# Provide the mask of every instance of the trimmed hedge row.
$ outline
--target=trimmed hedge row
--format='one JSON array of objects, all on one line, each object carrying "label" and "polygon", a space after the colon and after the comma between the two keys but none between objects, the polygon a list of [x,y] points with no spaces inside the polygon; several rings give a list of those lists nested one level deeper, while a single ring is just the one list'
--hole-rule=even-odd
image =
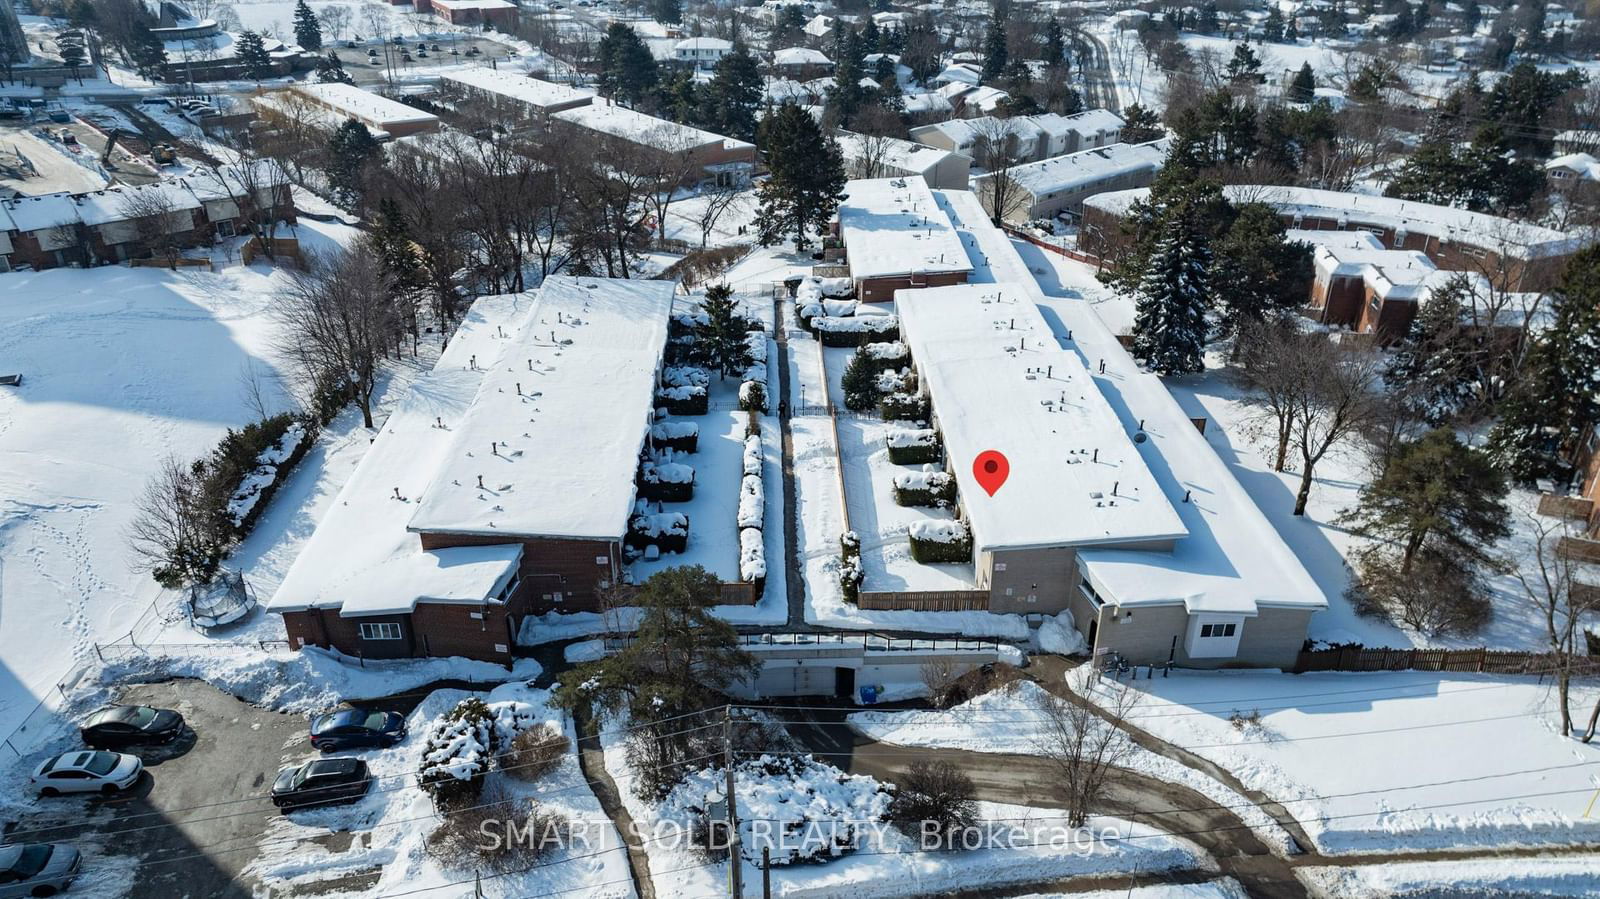
[{"label": "trimmed hedge row", "polygon": [[917,394],[893,393],[884,396],[879,404],[880,415],[884,420],[891,421],[903,420],[908,421],[926,421],[931,415],[931,406],[929,400],[924,396]]},{"label": "trimmed hedge row", "polygon": [[942,472],[933,472],[926,477],[927,487],[902,486],[900,477],[896,478],[892,490],[895,502],[902,506],[916,506],[943,507],[954,503],[957,495],[955,479],[950,474]]},{"label": "trimmed hedge row", "polygon": [[954,541],[927,540],[908,534],[910,553],[915,561],[926,564],[943,563],[967,563],[972,561],[973,542],[969,530],[962,538]]}]

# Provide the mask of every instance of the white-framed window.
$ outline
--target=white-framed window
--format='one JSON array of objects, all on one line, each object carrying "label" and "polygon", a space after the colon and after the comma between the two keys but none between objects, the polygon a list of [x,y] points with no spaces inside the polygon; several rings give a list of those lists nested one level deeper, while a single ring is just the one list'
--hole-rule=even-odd
[{"label": "white-framed window", "polygon": [[1079,586],[1081,592],[1094,608],[1098,609],[1103,605],[1104,601],[1095,590],[1086,577],[1082,578]]},{"label": "white-framed window", "polygon": [[1202,625],[1200,635],[1203,638],[1218,637],[1231,637],[1235,635],[1236,631],[1236,625],[1232,623],[1224,624],[1210,624]]},{"label": "white-framed window", "polygon": [[403,638],[401,624],[393,622],[360,623],[360,635],[363,640],[399,640]]}]

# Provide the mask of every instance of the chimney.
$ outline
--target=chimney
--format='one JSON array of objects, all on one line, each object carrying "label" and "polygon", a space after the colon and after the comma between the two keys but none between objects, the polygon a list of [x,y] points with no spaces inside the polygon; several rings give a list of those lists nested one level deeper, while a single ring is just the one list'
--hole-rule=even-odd
[{"label": "chimney", "polygon": [[483,478],[481,474],[477,476],[477,484],[479,489],[484,489]]},{"label": "chimney", "polygon": [[1098,447],[1095,447],[1092,453],[1092,462],[1098,462]]},{"label": "chimney", "polygon": [[1117,496],[1120,483],[1119,481],[1114,481],[1113,487],[1111,492],[1113,496]]}]

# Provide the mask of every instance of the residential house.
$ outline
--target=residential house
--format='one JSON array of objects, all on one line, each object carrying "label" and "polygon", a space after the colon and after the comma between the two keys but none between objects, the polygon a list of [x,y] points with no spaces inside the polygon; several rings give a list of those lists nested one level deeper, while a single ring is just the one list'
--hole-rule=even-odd
[{"label": "residential house", "polygon": [[723,57],[733,52],[733,43],[727,40],[711,37],[694,37],[679,41],[673,46],[672,60],[679,64],[705,69],[713,68]]},{"label": "residential house", "polygon": [[974,188],[990,208],[994,208],[997,182],[1006,183],[998,192],[1004,198],[1000,218],[1014,222],[1048,219],[1063,215],[1075,217],[1081,213],[1083,199],[1103,192],[1150,185],[1165,161],[1169,142],[1166,138],[1135,145],[1119,143],[1014,166],[1005,171],[985,174],[975,179]]},{"label": "residential house", "polygon": [[896,289],[964,284],[973,269],[958,234],[925,181],[919,177],[908,177],[849,180],[832,228],[830,260],[846,264],[860,300],[867,302],[886,302],[893,299]]}]

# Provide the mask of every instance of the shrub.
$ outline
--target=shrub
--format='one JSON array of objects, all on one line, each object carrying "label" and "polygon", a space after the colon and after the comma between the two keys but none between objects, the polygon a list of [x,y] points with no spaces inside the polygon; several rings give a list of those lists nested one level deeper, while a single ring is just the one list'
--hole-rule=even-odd
[{"label": "shrub", "polygon": [[879,402],[880,396],[876,386],[877,370],[871,359],[858,352],[852,356],[843,373],[841,380],[846,408],[855,411],[864,411],[873,407]]},{"label": "shrub", "polygon": [[937,707],[948,708],[966,699],[966,692],[958,686],[964,672],[948,656],[932,658],[920,666],[920,673],[922,682],[929,692],[929,699]]},{"label": "shrub", "polygon": [[931,409],[928,398],[919,394],[899,393],[891,393],[883,397],[879,405],[881,417],[887,421],[926,421],[930,416]]},{"label": "shrub", "polygon": [[447,869],[465,871],[487,867],[494,872],[509,872],[527,869],[565,843],[570,824],[564,816],[528,799],[500,799],[457,810],[447,815],[425,842],[425,851],[434,861]]},{"label": "shrub", "polygon": [[482,792],[483,780],[497,749],[498,737],[494,714],[485,701],[477,696],[463,700],[443,716],[430,732],[424,747],[419,772],[419,784],[440,809],[460,808],[475,803]]},{"label": "shrub", "polygon": [[1401,558],[1381,545],[1360,552],[1357,558],[1358,578],[1346,592],[1358,612],[1382,615],[1428,636],[1467,635],[1480,631],[1493,615],[1487,589],[1471,562],[1431,548],[1424,549],[1414,558],[1409,571],[1401,571]]},{"label": "shrub", "polygon": [[709,397],[705,386],[687,385],[663,388],[657,391],[654,406],[665,409],[671,415],[703,415],[709,411]]},{"label": "shrub", "polygon": [[[976,824],[976,808],[973,781],[954,764],[945,760],[913,762],[897,786],[886,813],[887,820],[904,834],[919,840],[921,848],[956,848],[964,844],[958,834]],[[927,836],[937,834],[939,846],[930,845]],[[926,828],[925,822],[934,825]]]},{"label": "shrub", "polygon": [[910,553],[915,561],[926,564],[937,563],[971,563],[973,545],[970,532],[965,523],[959,520],[946,520],[930,519],[913,523],[908,530]]},{"label": "shrub", "polygon": [[569,750],[570,742],[563,731],[547,723],[538,727],[527,729],[516,735],[498,759],[498,767],[507,774],[523,781],[535,781],[547,775],[558,766]]},{"label": "shrub", "polygon": [[768,409],[768,403],[765,385],[761,381],[749,380],[742,383],[739,390],[739,407],[742,411],[765,413]]},{"label": "shrub", "polygon": [[692,499],[694,490],[694,468],[681,463],[646,460],[641,462],[637,480],[639,498],[651,501],[670,502],[686,502]]},{"label": "shrub", "polygon": [[746,475],[742,478],[737,513],[737,523],[740,528],[761,528],[764,522],[764,486],[762,476],[757,475]]},{"label": "shrub", "polygon": [[629,519],[627,533],[624,541],[627,546],[641,550],[650,545],[656,545],[661,551],[682,553],[686,550],[690,523],[687,515],[679,512],[660,512],[656,513],[637,513]]},{"label": "shrub", "polygon": [[894,476],[892,489],[895,502],[902,506],[944,507],[953,504],[956,498],[956,483],[953,476],[945,472],[927,472],[919,471],[898,474]]},{"label": "shrub", "polygon": [[860,562],[860,537],[855,531],[846,531],[841,536],[841,563],[839,571],[840,584],[843,597],[847,602],[856,603],[859,598],[859,588],[864,578],[864,571]]},{"label": "shrub", "polygon": [[858,347],[868,343],[888,342],[898,340],[900,336],[897,317],[890,315],[875,315],[840,317],[818,315],[810,318],[809,323],[823,345],[830,347]]},{"label": "shrub", "polygon": [[664,420],[653,425],[651,429],[651,439],[656,449],[669,449],[679,452],[692,453],[697,451],[698,424],[691,422]]}]

